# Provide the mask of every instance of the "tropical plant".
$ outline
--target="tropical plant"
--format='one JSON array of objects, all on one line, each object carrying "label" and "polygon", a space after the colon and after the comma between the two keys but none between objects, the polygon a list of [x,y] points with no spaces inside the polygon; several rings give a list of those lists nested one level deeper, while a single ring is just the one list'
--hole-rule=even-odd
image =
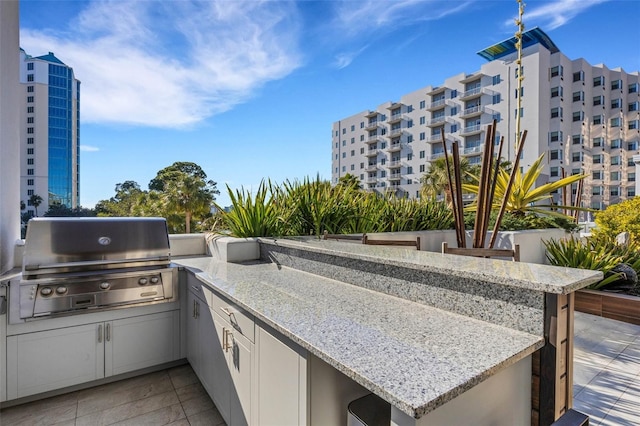
[{"label": "tropical plant", "polygon": [[34,194],[30,196],[29,200],[30,204],[34,206],[35,211],[35,215],[37,218],[38,214],[38,208],[42,203],[44,201],[42,197],[38,194]]},{"label": "tropical plant", "polygon": [[622,232],[629,232],[631,239],[636,241],[640,240],[640,197],[635,197],[620,203],[612,205],[608,207],[603,211],[596,213],[595,220],[597,227],[593,230],[594,234],[614,237]]},{"label": "tropical plant", "polygon": [[604,275],[604,279],[590,286],[591,289],[600,289],[620,279],[622,274],[611,270],[622,262],[630,265],[636,272],[640,272],[640,244],[634,243],[623,245],[616,244],[614,240],[601,237],[593,237],[582,239],[572,237],[567,239],[543,241],[546,247],[546,255],[551,265],[601,271]]},{"label": "tropical plant", "polygon": [[191,233],[191,222],[194,215],[201,217],[210,213],[213,202],[215,198],[214,193],[218,192],[211,186],[210,182],[200,177],[181,172],[173,172],[170,179],[164,182],[164,186],[161,196],[162,201],[167,209],[168,213],[179,214],[184,218],[185,228],[186,233]]},{"label": "tropical plant", "polygon": [[[443,157],[430,162],[428,170],[421,179],[422,184],[421,193],[421,198],[435,198],[443,195],[448,205],[451,205],[451,192],[447,172],[446,159]],[[460,158],[460,169],[462,182],[470,184],[474,181],[471,176],[478,173],[477,168],[469,163],[466,157]],[[449,155],[449,167],[451,176],[453,176],[453,158]]]},{"label": "tropical plant", "polygon": [[[535,213],[541,215],[563,217],[568,217],[556,209],[580,210],[588,210],[579,207],[555,205],[551,203],[545,204],[539,203],[551,200],[553,192],[587,177],[587,175],[571,175],[557,181],[547,183],[534,188],[535,183],[540,177],[543,168],[542,163],[544,153],[534,162],[527,172],[523,174],[520,170],[516,170],[515,179],[506,206],[506,211],[523,217],[527,213]],[[492,209],[499,209],[507,189],[510,176],[505,170],[501,168],[497,177]],[[476,184],[463,184],[463,189],[471,193],[478,194],[478,178],[474,176]],[[465,209],[474,212],[477,208],[477,204],[473,203]]]},{"label": "tropical plant", "polygon": [[[541,216],[534,213],[530,213],[523,215],[515,214],[507,211],[503,216],[500,226],[499,231],[516,231],[538,229],[545,229],[554,228],[563,229],[569,232],[575,232],[579,230],[579,226],[572,219],[567,216],[563,217],[555,216]],[[475,212],[465,212],[464,219],[466,229],[473,229],[475,222]],[[490,213],[489,228],[493,229],[498,212],[494,210]]]}]

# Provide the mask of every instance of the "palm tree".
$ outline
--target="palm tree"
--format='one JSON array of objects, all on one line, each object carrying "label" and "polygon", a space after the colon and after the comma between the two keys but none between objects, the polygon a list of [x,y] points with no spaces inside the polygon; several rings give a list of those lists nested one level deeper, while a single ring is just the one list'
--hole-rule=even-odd
[{"label": "palm tree", "polygon": [[[446,161],[444,157],[431,161],[428,170],[421,179],[422,185],[421,196],[425,198],[435,198],[443,195],[448,205],[451,205],[451,194],[447,172]],[[472,174],[477,173],[477,167],[470,164],[466,157],[461,157],[460,162],[461,179],[463,183],[469,183],[473,182]],[[449,156],[449,162],[452,179],[453,177],[453,161],[452,156]]]},{"label": "palm tree", "polygon": [[191,233],[191,220],[194,215],[204,215],[209,213],[214,199],[213,191],[207,181],[199,177],[186,174],[178,171],[172,180],[165,182],[162,194],[162,198],[169,213],[184,214],[185,220],[185,229],[186,233]]},{"label": "palm tree", "polygon": [[34,194],[30,196],[29,200],[30,204],[34,206],[35,210],[35,216],[38,216],[38,208],[42,203],[44,201],[42,197],[36,194]]}]

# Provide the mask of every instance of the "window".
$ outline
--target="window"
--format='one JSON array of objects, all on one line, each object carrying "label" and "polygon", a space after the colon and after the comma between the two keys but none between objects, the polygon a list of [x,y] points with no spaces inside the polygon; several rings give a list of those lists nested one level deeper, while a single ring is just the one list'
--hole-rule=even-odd
[{"label": "window", "polygon": [[501,77],[499,74],[492,77],[492,84],[495,85],[499,84],[501,81]]},{"label": "window", "polygon": [[575,169],[572,169],[571,173],[572,175],[576,175],[581,174],[581,169],[573,168]]},{"label": "window", "polygon": [[382,158],[381,161],[381,165],[385,165],[386,163],[386,158]]},{"label": "window", "polygon": [[602,191],[602,188],[599,186],[594,186],[592,189],[592,195],[601,195]]},{"label": "window", "polygon": [[573,72],[573,82],[584,81],[584,73],[583,71]]},{"label": "window", "polygon": [[419,119],[419,123],[420,125],[424,125],[426,123],[426,119],[425,116],[421,116]]},{"label": "window", "polygon": [[640,120],[630,120],[628,125],[628,129],[630,130],[639,129],[640,127]]},{"label": "window", "polygon": [[[524,92],[524,87],[520,88],[520,96],[523,96]],[[518,98],[518,89],[515,89],[515,98]]]},{"label": "window", "polygon": [[604,141],[602,137],[596,137],[598,138],[593,138],[592,143],[592,145],[595,149],[595,147],[602,147],[603,145],[603,141]]},{"label": "window", "polygon": [[522,66],[518,69],[519,68],[515,68],[514,73],[515,78],[518,78],[519,76],[519,69],[524,77],[524,66]]},{"label": "window", "polygon": [[604,105],[605,100],[604,97],[605,96],[599,95],[601,96],[597,96],[593,97],[593,106]]},{"label": "window", "polygon": [[34,107],[32,106],[28,107],[27,108],[27,113],[34,113]]},{"label": "window", "polygon": [[352,156],[355,156],[355,150],[351,150],[350,155],[350,156],[354,157]]},{"label": "window", "polygon": [[562,77],[563,75],[563,68],[560,64],[560,66],[556,66],[551,68],[550,71],[550,75],[552,78],[558,76]]},{"label": "window", "polygon": [[635,172],[632,172],[628,173],[628,181],[631,182],[635,182],[636,180],[636,176]]},{"label": "window", "polygon": [[[523,117],[524,115],[524,108],[520,108],[520,117]],[[516,108],[514,111],[514,118],[517,118],[518,116],[518,111]]]},{"label": "window", "polygon": [[355,138],[352,137],[350,141],[352,145],[354,142],[355,144]]},{"label": "window", "polygon": [[407,143],[412,143],[413,141],[413,135],[408,135],[407,138]]},{"label": "window", "polygon": [[611,141],[611,149],[620,149],[622,145],[622,140],[620,139],[614,139],[612,140]]},{"label": "window", "polygon": [[34,117],[27,117],[27,123],[29,124],[33,124],[34,122]]},{"label": "window", "polygon": [[386,142],[381,142],[381,149],[385,149],[386,147]]},{"label": "window", "polygon": [[617,186],[613,186],[615,187],[610,187],[610,195],[613,196],[619,196],[619,187]]},{"label": "window", "polygon": [[412,166],[408,166],[407,169],[407,174],[413,174],[413,170]]},{"label": "window", "polygon": [[34,153],[34,148],[27,148],[27,154],[29,155],[33,155]]},{"label": "window", "polygon": [[360,140],[361,142],[364,141],[364,135],[360,135]]},{"label": "window", "polygon": [[582,144],[583,142],[582,135],[573,135],[572,138],[572,144],[577,145]]},{"label": "window", "polygon": [[342,146],[346,146],[346,140],[343,140],[342,142]]},{"label": "window", "polygon": [[457,114],[457,107],[452,107],[450,110],[450,115],[452,115],[452,116]]},{"label": "window", "polygon": [[627,162],[627,166],[635,166],[635,164],[632,157],[630,158],[628,158]]},{"label": "window", "polygon": [[562,151],[558,150],[551,150],[550,153],[550,160],[562,160]]},{"label": "window", "polygon": [[554,167],[550,167],[550,177],[558,177],[559,175],[559,168],[556,166],[552,166]]},{"label": "window", "polygon": [[29,82],[33,82],[34,80],[34,74],[28,74],[27,77],[27,81]]},{"label": "window", "polygon": [[413,120],[408,120],[407,123],[407,128],[409,128],[413,127]]},{"label": "window", "polygon": [[458,130],[458,125],[456,124],[452,124],[450,127],[450,132],[453,133],[457,132]]},{"label": "window", "polygon": [[346,158],[346,152],[342,152],[342,158]]},{"label": "window", "polygon": [[563,95],[563,89],[561,86],[557,86],[552,88],[551,89],[551,97],[558,97],[558,96],[562,97]]},{"label": "window", "polygon": [[601,154],[596,154],[598,155],[593,155],[593,156],[592,160],[593,164],[602,164],[603,162],[603,155]]},{"label": "window", "polygon": [[27,98],[27,102],[29,103],[33,103],[34,101],[34,97],[32,96],[28,96]]},{"label": "window", "polygon": [[628,89],[628,93],[637,93],[639,90],[639,83],[631,83],[633,84],[629,84]]},{"label": "window", "polygon": [[620,179],[620,173],[619,171],[615,171],[610,173],[610,180],[613,181],[619,181]]},{"label": "window", "polygon": [[593,179],[596,180],[602,180],[602,171],[593,171],[592,176]]},{"label": "window", "polygon": [[555,142],[562,141],[562,132],[560,131],[549,132],[549,141],[551,142]]},{"label": "window", "polygon": [[361,121],[360,126],[361,129],[364,128],[364,122],[362,122]]},{"label": "window", "polygon": [[[409,185],[413,183],[412,179],[407,179],[407,184],[409,184]],[[408,193],[405,194],[408,196]],[[407,198],[409,197],[404,197]]]},{"label": "window", "polygon": [[353,164],[351,164],[350,169],[352,171],[356,170],[355,169],[355,165]]},{"label": "window", "polygon": [[612,156],[611,159],[611,165],[618,165],[622,164],[620,162],[621,157],[619,156]]},{"label": "window", "polygon": [[492,96],[492,104],[496,104],[500,103],[501,99],[501,94],[499,93]]},{"label": "window", "polygon": [[634,151],[638,149],[638,141],[635,141],[627,143],[627,150],[632,151]]},{"label": "window", "polygon": [[[360,165],[360,169],[364,169],[364,162],[361,162]],[[363,175],[361,175],[361,180],[363,177]]]},{"label": "window", "polygon": [[582,111],[577,111],[572,113],[572,121],[575,122],[583,121],[584,119],[584,112]]},{"label": "window", "polygon": [[28,134],[32,134],[34,133],[34,129],[33,127],[29,127],[28,129],[27,127],[27,132]]},{"label": "window", "polygon": [[33,186],[34,184],[34,179],[27,179],[27,185],[29,186]]},{"label": "window", "polygon": [[452,99],[456,98],[458,95],[458,94],[457,90],[453,89],[455,90],[451,90],[450,97]]},{"label": "window", "polygon": [[425,157],[425,151],[423,150],[419,152],[419,157],[420,159],[424,159]]},{"label": "window", "polygon": [[424,109],[426,105],[426,101],[425,100],[421,100],[423,101],[420,101],[419,106],[420,109]]},{"label": "window", "polygon": [[573,92],[572,98],[573,102],[577,102],[585,100],[584,99],[584,92],[582,91],[576,91],[578,92]]},{"label": "window", "polygon": [[638,111],[640,109],[639,106],[640,103],[636,101],[628,104],[628,111],[630,112],[634,111]]},{"label": "window", "polygon": [[615,117],[611,119],[610,122],[611,127],[620,127],[621,123],[621,118],[619,117]]},{"label": "window", "polygon": [[355,125],[351,125],[350,130],[353,131],[355,130]]},{"label": "window", "polygon": [[613,80],[611,83],[611,90],[617,90],[621,88],[622,86],[622,80],[618,79],[617,80]]},{"label": "window", "polygon": [[34,175],[34,169],[27,169],[27,175]]},{"label": "window", "polygon": [[380,176],[381,178],[385,178],[386,176],[386,172],[385,170],[381,170],[380,172]]},{"label": "window", "polygon": [[562,118],[563,114],[563,110],[562,107],[555,107],[551,109],[551,118]]},{"label": "window", "polygon": [[27,92],[29,93],[34,92],[34,86],[27,86]]},{"label": "window", "polygon": [[496,113],[492,115],[492,120],[496,120],[498,123],[501,119],[501,116],[499,112],[496,112]]},{"label": "window", "polygon": [[604,76],[593,77],[593,87],[603,86],[605,83],[605,81]]},{"label": "window", "polygon": [[421,132],[419,135],[419,140],[421,140],[421,141],[426,139],[426,137],[425,132]]},{"label": "window", "polygon": [[33,144],[34,142],[34,138],[32,137],[28,138],[27,139],[27,144]]},{"label": "window", "polygon": [[630,187],[628,188],[627,189],[627,197],[635,197],[636,194],[635,189],[634,187]]},{"label": "window", "polygon": [[363,148],[360,149],[360,154],[364,154],[365,149]]},{"label": "window", "polygon": [[421,164],[419,167],[419,169],[420,173],[424,173],[426,168],[424,164]]},{"label": "window", "polygon": [[413,154],[412,153],[408,153],[407,156],[407,161],[412,161],[413,158]]},{"label": "window", "polygon": [[34,191],[33,189],[29,189],[27,192],[27,195],[30,196],[34,195]]},{"label": "window", "polygon": [[621,108],[622,104],[622,100],[619,98],[617,99],[613,99],[611,102],[611,108],[614,109]]},{"label": "window", "polygon": [[27,70],[32,71],[30,70],[34,70],[34,63],[32,62],[28,63],[27,64]]}]

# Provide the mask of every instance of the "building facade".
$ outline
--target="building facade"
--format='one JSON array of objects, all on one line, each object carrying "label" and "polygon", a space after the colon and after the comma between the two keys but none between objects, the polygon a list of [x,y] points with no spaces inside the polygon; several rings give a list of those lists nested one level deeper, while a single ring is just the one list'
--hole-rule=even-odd
[{"label": "building facade", "polygon": [[36,207],[30,201],[31,195],[40,195],[42,202],[37,208],[37,214],[41,215],[53,204],[60,204],[72,208],[79,207],[79,177],[80,161],[79,157],[80,119],[80,82],[75,78],[73,69],[62,62],[51,51],[46,55],[33,57],[20,49],[20,81],[22,89],[20,175],[21,200],[25,203],[27,212],[36,215]]},{"label": "building facade", "polygon": [[[612,70],[601,64],[593,66],[582,59],[572,60],[564,55],[542,30],[535,28],[523,33],[522,70],[522,89],[518,91],[517,51],[513,37],[477,53],[489,60],[477,72],[452,76],[439,86],[429,86],[405,95],[395,102],[389,102],[335,122],[332,129],[332,183],[348,173],[358,177],[363,188],[381,192],[392,191],[404,197],[419,197],[422,177],[429,168],[430,161],[444,156],[441,128],[450,153],[452,140],[458,142],[460,153],[473,164],[480,164],[485,142],[485,129],[493,120],[497,120],[497,142],[504,135],[505,146],[502,156],[513,163],[515,152],[516,118],[520,114],[521,130],[528,130],[520,165],[525,171],[541,154],[545,154],[543,175],[540,183],[557,180],[567,174],[588,173],[581,196],[583,206],[600,209],[634,196],[636,176],[633,155],[640,153],[640,76],[638,72],[628,73],[619,68]],[[562,194],[555,194],[555,202],[561,202]],[[522,106],[518,112],[518,97]],[[572,198],[577,190],[574,183]]]}]

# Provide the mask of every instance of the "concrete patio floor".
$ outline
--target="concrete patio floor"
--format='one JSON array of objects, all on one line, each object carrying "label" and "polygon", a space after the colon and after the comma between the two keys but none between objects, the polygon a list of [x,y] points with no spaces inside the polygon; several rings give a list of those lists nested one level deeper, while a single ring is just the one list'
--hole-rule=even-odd
[{"label": "concrete patio floor", "polygon": [[[114,424],[135,426],[172,424],[177,426],[214,425],[225,425],[220,415],[189,366],[185,365],[164,371],[5,409],[0,412],[0,425],[103,425]],[[574,408],[590,416],[590,424],[611,426],[640,425],[640,326],[633,325],[576,312],[575,319],[574,375]]]},{"label": "concrete patio floor", "polygon": [[610,426],[633,425],[640,425],[640,326],[603,318],[587,314],[576,312],[574,334],[575,338],[574,349],[574,395],[573,408],[590,416],[590,425],[606,425]]}]

